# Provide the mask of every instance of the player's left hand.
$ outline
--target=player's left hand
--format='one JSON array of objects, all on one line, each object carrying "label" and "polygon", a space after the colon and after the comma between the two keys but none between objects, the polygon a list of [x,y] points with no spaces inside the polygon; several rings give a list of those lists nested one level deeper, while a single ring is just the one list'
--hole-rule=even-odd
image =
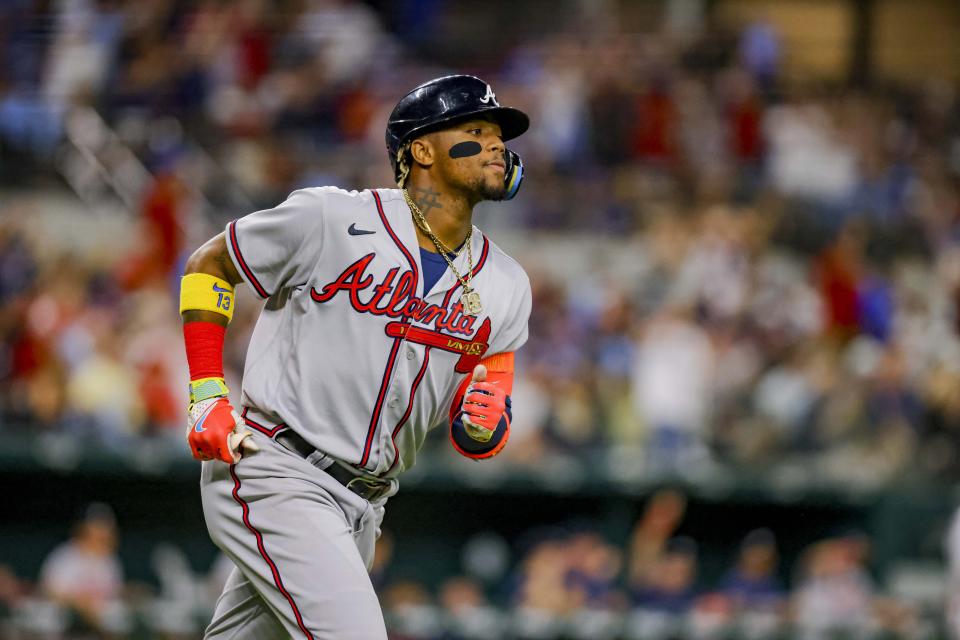
[{"label": "player's left hand", "polygon": [[486,382],[487,370],[484,365],[480,364],[474,368],[471,382],[464,395],[462,408],[463,412],[462,419],[467,434],[473,439],[480,442],[486,442],[490,440],[506,409],[506,392],[494,382]]},{"label": "player's left hand", "polygon": [[190,404],[187,437],[193,457],[199,460],[211,460],[216,459],[231,464],[239,462],[244,453],[250,453],[258,450],[256,444],[249,437],[253,434],[246,427],[241,417],[233,408],[226,397],[214,397]]}]

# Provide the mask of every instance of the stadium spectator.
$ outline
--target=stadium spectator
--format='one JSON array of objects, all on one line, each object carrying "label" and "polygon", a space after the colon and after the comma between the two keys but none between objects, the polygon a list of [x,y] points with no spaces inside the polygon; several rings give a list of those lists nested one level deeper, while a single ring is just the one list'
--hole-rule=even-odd
[{"label": "stadium spectator", "polygon": [[794,614],[797,625],[803,637],[818,638],[830,633],[857,633],[869,628],[873,615],[874,586],[865,569],[866,540],[860,535],[850,535],[824,540],[814,545],[807,551],[802,570],[802,577],[794,596]]},{"label": "stadium spectator", "polygon": [[650,581],[670,539],[674,536],[682,521],[686,508],[686,497],[677,491],[666,489],[654,493],[648,500],[642,515],[633,529],[629,543],[626,581],[633,587],[637,587]]},{"label": "stadium spectator", "polygon": [[515,606],[521,612],[526,612],[532,617],[550,620],[561,617],[570,611],[574,603],[566,581],[568,566],[567,548],[562,539],[549,538],[535,545],[527,554],[520,564]]},{"label": "stadium spectator", "polygon": [[681,616],[691,610],[697,598],[696,580],[697,570],[697,545],[692,539],[685,537],[678,537],[670,540],[647,578],[631,588],[633,607]]},{"label": "stadium spectator", "polygon": [[637,362],[635,366],[634,396],[638,412],[650,428],[648,451],[649,464],[656,468],[672,471],[703,461],[706,456],[707,421],[713,392],[712,386],[714,355],[709,337],[693,318],[693,310],[680,304],[666,308],[649,322],[637,351]]},{"label": "stadium spectator", "polygon": [[124,573],[117,554],[118,533],[115,517],[109,506],[101,503],[95,503],[88,506],[82,518],[77,524],[71,539],[54,549],[43,563],[40,576],[40,586],[45,595],[78,616],[81,627],[108,632],[124,628],[126,613],[122,600],[124,584]]},{"label": "stadium spectator", "polygon": [[575,532],[567,542],[568,566],[565,578],[566,586],[577,609],[621,609],[625,603],[617,587],[617,579],[620,575],[622,554],[619,549],[605,542],[598,533],[591,531]]},{"label": "stadium spectator", "polygon": [[474,580],[461,576],[455,576],[443,581],[438,591],[438,604],[446,616],[447,633],[440,636],[443,640],[493,640],[504,636],[504,625],[502,616],[498,615],[498,611],[488,601],[480,585]]},{"label": "stadium spectator", "polygon": [[778,557],[775,538],[769,530],[760,529],[749,532],[742,542],[736,564],[721,581],[719,591],[730,599],[735,609],[742,611],[759,611],[775,609],[782,604],[786,594],[777,577]]}]

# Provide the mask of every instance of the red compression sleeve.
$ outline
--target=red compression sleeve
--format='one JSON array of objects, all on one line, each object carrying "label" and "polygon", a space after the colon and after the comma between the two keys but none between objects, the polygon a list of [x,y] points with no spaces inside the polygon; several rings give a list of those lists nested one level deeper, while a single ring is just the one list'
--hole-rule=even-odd
[{"label": "red compression sleeve", "polygon": [[184,340],[191,381],[203,378],[223,378],[223,348],[226,328],[212,322],[194,321],[183,324]]}]

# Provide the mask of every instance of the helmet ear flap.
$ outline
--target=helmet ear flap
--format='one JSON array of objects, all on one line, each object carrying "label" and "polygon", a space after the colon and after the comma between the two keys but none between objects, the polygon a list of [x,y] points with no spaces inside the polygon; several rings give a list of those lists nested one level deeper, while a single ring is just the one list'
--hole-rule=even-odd
[{"label": "helmet ear flap", "polygon": [[504,177],[505,190],[503,199],[508,200],[513,198],[519,190],[523,177],[523,163],[521,157],[515,152],[505,148],[505,179]]}]

